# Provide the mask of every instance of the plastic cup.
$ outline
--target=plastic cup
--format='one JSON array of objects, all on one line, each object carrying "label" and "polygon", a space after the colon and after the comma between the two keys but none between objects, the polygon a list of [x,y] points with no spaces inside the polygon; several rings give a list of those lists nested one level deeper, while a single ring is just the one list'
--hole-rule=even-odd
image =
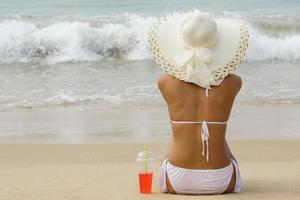
[{"label": "plastic cup", "polygon": [[150,194],[152,191],[152,186],[153,172],[146,173],[140,172],[139,175],[139,181],[140,189],[140,193],[146,194]]},{"label": "plastic cup", "polygon": [[154,159],[153,154],[151,151],[142,151],[138,153],[136,160],[139,164],[139,173],[138,171],[139,183],[140,193],[145,194],[150,194],[152,191],[153,173],[153,163]]}]

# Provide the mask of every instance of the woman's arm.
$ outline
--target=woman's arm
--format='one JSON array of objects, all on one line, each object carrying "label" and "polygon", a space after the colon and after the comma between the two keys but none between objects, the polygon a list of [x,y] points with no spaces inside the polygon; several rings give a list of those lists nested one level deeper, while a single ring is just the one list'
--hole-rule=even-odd
[{"label": "woman's arm", "polygon": [[168,156],[171,150],[171,146],[173,145],[173,137],[171,137],[169,144],[166,151],[166,155],[164,156],[163,160],[166,158],[168,158]]},{"label": "woman's arm", "polygon": [[229,146],[226,140],[225,141],[225,148],[230,157],[231,158],[237,162],[229,147]]}]

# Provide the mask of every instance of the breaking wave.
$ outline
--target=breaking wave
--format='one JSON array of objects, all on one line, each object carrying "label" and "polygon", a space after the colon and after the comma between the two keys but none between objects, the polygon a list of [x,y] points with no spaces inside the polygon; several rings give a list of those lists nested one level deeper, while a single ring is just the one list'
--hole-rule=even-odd
[{"label": "breaking wave", "polygon": [[[154,17],[145,17],[133,14],[125,14],[127,15],[114,16],[111,20],[108,16],[95,23],[95,19],[78,19],[74,18],[55,21],[48,23],[41,22],[41,19],[35,21],[33,17],[17,18],[0,18],[0,63],[10,63],[19,62],[23,63],[34,62],[50,64],[56,63],[67,62],[97,61],[105,59],[113,59],[144,60],[151,59],[150,53],[148,49],[147,36],[148,29],[155,19]],[[246,61],[250,62],[276,60],[292,61],[300,59],[300,28],[296,25],[290,24],[284,27],[274,21],[273,26],[268,20],[264,26],[262,22],[256,23],[244,21],[248,24],[250,31],[250,39],[249,48],[247,52]]]}]

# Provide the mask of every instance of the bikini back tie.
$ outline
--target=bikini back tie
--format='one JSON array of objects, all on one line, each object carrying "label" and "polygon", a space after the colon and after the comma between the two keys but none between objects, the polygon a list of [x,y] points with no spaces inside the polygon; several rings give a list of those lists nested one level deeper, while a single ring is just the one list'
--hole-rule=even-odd
[{"label": "bikini back tie", "polygon": [[[209,162],[209,145],[208,141],[209,137],[209,131],[207,123],[208,124],[227,124],[227,121],[223,122],[216,122],[210,121],[208,122],[204,120],[205,121],[175,121],[171,120],[170,123],[173,124],[201,124],[201,128],[200,132],[202,143],[203,150],[202,151],[202,157],[203,155],[206,159],[206,162]],[[205,148],[206,150],[206,155],[205,152]]]}]

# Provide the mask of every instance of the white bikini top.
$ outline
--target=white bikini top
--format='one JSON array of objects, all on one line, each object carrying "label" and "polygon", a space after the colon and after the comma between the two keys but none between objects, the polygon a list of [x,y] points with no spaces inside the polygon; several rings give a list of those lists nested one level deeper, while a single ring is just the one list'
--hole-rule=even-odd
[{"label": "white bikini top", "polygon": [[[209,162],[209,145],[208,141],[209,137],[209,132],[207,124],[227,124],[227,120],[226,122],[218,122],[196,121],[176,121],[170,120],[171,124],[202,124],[200,133],[201,135],[202,144],[203,148],[202,152],[202,156],[206,157],[206,161]],[[215,85],[219,85],[223,82],[224,78],[223,79],[217,80]],[[206,88],[206,97],[208,97],[208,90],[211,88]],[[206,155],[205,152],[205,147],[206,149]]]},{"label": "white bikini top", "polygon": [[[209,145],[208,141],[209,137],[209,132],[207,124],[227,124],[227,121],[223,122],[218,122],[208,121],[210,122],[204,121],[176,121],[170,120],[171,124],[202,124],[200,132],[201,136],[203,150],[202,151],[202,156],[206,157],[206,161],[209,162]],[[206,149],[206,155],[205,152],[205,147]]]}]

